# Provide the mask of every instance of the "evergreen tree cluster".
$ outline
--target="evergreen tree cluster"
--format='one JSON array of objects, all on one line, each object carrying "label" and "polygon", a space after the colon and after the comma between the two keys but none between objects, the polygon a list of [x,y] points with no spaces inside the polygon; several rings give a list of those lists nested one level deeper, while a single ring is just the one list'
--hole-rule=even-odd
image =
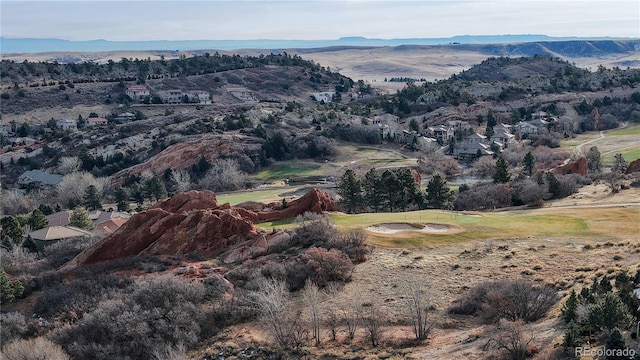
[{"label": "evergreen tree cluster", "polygon": [[429,208],[448,209],[452,207],[452,203],[455,196],[454,192],[450,190],[443,178],[437,174],[428,183],[426,192],[422,192],[420,185],[412,170],[406,167],[392,170],[388,169],[381,173],[373,167],[362,178],[358,177],[353,170],[349,169],[345,171],[338,184],[338,194],[342,197],[340,201],[344,210],[349,213],[368,212],[378,212],[385,211],[390,212]]},{"label": "evergreen tree cluster", "polygon": [[[633,324],[640,320],[640,299],[634,296],[634,285],[640,282],[640,268],[633,277],[626,271],[621,271],[615,275],[595,277],[590,287],[585,287],[578,293],[573,289],[561,310],[561,317],[567,325],[563,343],[565,349],[579,346],[600,333],[608,334],[607,345],[620,345],[620,331],[626,330]],[[613,349],[617,349],[620,347],[607,347]],[[622,340],[622,348],[624,348],[624,340]]]}]

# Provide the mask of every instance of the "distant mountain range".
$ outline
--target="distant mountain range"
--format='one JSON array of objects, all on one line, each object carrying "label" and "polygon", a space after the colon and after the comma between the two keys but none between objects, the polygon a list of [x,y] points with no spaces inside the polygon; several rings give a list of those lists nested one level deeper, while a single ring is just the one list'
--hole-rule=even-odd
[{"label": "distant mountain range", "polygon": [[376,46],[427,45],[510,44],[540,42],[594,41],[638,40],[637,39],[605,37],[601,38],[571,37],[553,37],[532,34],[534,35],[468,35],[443,38],[372,39],[361,37],[346,37],[335,40],[194,40],[168,41],[110,41],[104,40],[74,41],[55,39],[21,38],[10,38],[0,37],[0,54],[20,53],[61,52],[97,52],[127,50],[170,50],[185,51],[209,49],[226,50],[251,49],[299,49],[333,47]]}]

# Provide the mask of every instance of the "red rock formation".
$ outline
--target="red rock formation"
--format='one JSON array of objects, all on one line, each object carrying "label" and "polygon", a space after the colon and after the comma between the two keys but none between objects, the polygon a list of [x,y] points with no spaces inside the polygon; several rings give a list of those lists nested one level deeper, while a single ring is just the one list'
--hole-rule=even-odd
[{"label": "red rock formation", "polygon": [[630,163],[626,171],[625,170],[625,174],[630,174],[636,172],[640,172],[640,159],[636,159]]},{"label": "red rock formation", "polygon": [[552,170],[553,173],[562,175],[571,174],[575,174],[586,175],[588,170],[586,157],[581,157],[575,161],[558,167]]},{"label": "red rock formation", "polygon": [[70,270],[78,266],[114,259],[143,255],[178,255],[196,252],[208,256],[225,252],[225,261],[231,262],[266,253],[272,241],[280,242],[289,237],[281,233],[269,234],[259,232],[253,223],[291,218],[308,211],[319,213],[338,210],[334,200],[325,192],[312,188],[306,195],[290,203],[285,209],[282,203],[274,203],[260,206],[256,203],[251,203],[253,211],[240,207],[232,207],[228,204],[218,205],[214,192],[206,191],[192,191],[179,194],[165,201],[159,202],[149,209],[135,215],[119,229],[80,254],[61,269]]},{"label": "red rock formation", "polygon": [[150,172],[157,175],[161,175],[168,169],[181,170],[190,168],[193,164],[197,163],[203,155],[209,163],[213,163],[220,155],[231,155],[235,153],[259,153],[261,148],[262,140],[258,138],[242,135],[232,134],[207,134],[188,137],[175,144],[168,147],[156,155],[144,162],[118,172],[112,176],[112,183],[117,185],[122,184],[127,177],[131,175],[138,175],[144,172]]},{"label": "red rock formation", "polygon": [[282,202],[275,202],[264,205],[260,208],[258,203],[252,202],[244,203],[236,205],[236,210],[246,217],[250,219],[255,223],[271,221],[291,218],[309,212],[321,213],[325,211],[338,211],[339,209],[334,200],[329,194],[314,188],[307,192],[304,196],[288,203],[285,208]]}]

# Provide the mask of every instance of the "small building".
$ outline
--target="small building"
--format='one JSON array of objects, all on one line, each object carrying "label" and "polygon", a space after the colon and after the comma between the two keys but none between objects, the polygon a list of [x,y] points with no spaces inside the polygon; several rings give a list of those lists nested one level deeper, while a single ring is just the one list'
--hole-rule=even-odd
[{"label": "small building", "polygon": [[136,115],[133,113],[129,112],[125,112],[117,115],[114,120],[116,121],[123,122],[133,121],[136,120]]},{"label": "small building", "polygon": [[49,186],[54,186],[58,184],[62,179],[62,175],[52,174],[44,171],[38,170],[29,170],[20,175],[17,182],[21,186],[27,186],[34,183],[40,187]]},{"label": "small building", "polygon": [[128,97],[132,99],[132,101],[139,101],[145,98],[150,96],[150,92],[145,86],[141,85],[133,85],[128,87],[125,93]]},{"label": "small building", "polygon": [[187,97],[190,103],[196,103],[204,105],[208,105],[212,103],[211,101],[211,97],[209,93],[203,90],[191,90],[184,92]]},{"label": "small building", "polygon": [[63,130],[66,130],[77,131],[77,123],[75,120],[65,119],[61,119],[63,120],[59,120],[56,122],[57,126]]},{"label": "small building", "polygon": [[335,92],[317,92],[319,93],[314,93],[312,94],[312,98],[316,101],[324,103],[331,103],[335,94]]},{"label": "small building", "polygon": [[163,103],[168,104],[179,104],[183,102],[183,94],[182,90],[177,89],[174,89],[170,90],[159,91],[158,96],[162,99]]},{"label": "small building", "polygon": [[104,118],[94,117],[96,118],[88,118],[86,121],[86,125],[90,127],[97,126],[103,126],[108,124],[108,120]]}]

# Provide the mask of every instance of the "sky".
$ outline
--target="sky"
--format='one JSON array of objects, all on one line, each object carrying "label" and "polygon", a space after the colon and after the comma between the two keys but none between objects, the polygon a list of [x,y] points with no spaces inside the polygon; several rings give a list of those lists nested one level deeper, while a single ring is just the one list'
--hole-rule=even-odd
[{"label": "sky", "polygon": [[0,0],[0,36],[11,38],[53,38],[69,40],[89,40],[102,39],[114,41],[173,40],[243,40],[266,39],[289,40],[329,40],[353,36],[387,39],[400,38],[429,38],[471,35],[540,34],[552,36],[613,37],[640,38],[640,0],[613,1],[577,0],[520,0],[502,1],[498,0],[446,1],[329,0],[317,1],[305,0],[283,1],[274,0],[252,1],[174,1],[152,0],[131,1],[93,0],[57,1]]}]

